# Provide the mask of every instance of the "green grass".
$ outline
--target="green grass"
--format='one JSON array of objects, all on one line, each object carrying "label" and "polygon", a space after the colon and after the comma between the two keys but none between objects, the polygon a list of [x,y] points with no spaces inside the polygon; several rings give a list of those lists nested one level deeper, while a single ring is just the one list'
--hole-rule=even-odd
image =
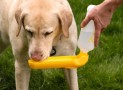
[{"label": "green grass", "polygon": [[[101,34],[99,46],[89,53],[90,56],[89,61],[85,66],[78,69],[78,73],[79,85],[80,90],[123,90],[123,43],[123,14],[122,9],[123,11],[123,6],[121,6],[115,13],[113,16],[111,24],[110,24],[104,32],[105,33]],[[68,90],[67,87],[62,70],[56,69],[49,69],[47,70],[42,70],[44,71],[38,70],[32,70],[31,75],[30,85],[30,89],[28,90]],[[10,49],[8,49],[0,55],[0,90],[15,90],[14,70],[14,58]],[[86,9],[89,4],[97,4],[101,2],[103,0],[69,0],[70,3],[74,13],[78,28],[78,33],[80,29],[80,24],[86,13]]]}]

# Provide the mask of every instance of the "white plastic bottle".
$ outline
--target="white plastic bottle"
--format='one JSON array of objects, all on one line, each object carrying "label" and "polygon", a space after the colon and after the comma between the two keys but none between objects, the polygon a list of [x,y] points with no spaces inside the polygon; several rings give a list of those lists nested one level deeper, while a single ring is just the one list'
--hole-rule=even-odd
[{"label": "white plastic bottle", "polygon": [[[83,28],[81,28],[81,29],[78,41],[78,47],[79,47],[81,51],[86,53],[94,49],[94,34],[95,30],[94,21],[92,20]],[[89,5],[87,9],[87,13],[86,16],[90,11],[91,10],[96,6],[94,5]]]}]

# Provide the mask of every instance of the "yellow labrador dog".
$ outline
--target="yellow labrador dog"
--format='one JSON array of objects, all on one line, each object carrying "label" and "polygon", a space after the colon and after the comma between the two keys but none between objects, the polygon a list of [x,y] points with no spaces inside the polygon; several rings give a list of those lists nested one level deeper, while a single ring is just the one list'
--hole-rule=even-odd
[{"label": "yellow labrador dog", "polygon": [[[16,90],[28,90],[29,84],[30,73],[30,69],[27,62],[28,59],[31,58],[37,61],[45,59],[51,55],[51,54],[56,55],[75,55],[76,46],[77,38],[77,30],[73,14],[70,6],[67,0],[0,0],[0,54],[9,44],[10,42],[15,59],[15,72],[16,86]],[[78,90],[77,70],[75,69],[64,69],[65,74],[68,84],[70,90]],[[55,50],[55,54],[53,51],[53,53],[50,51]]]}]

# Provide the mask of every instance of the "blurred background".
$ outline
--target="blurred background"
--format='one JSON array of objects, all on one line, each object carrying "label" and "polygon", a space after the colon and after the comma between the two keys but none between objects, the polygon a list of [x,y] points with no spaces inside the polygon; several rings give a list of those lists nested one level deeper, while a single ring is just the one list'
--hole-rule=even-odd
[{"label": "blurred background", "polygon": [[[89,53],[90,57],[88,62],[84,67],[78,68],[78,74],[79,86],[80,90],[123,90],[123,5],[117,9],[113,16],[112,21],[111,23],[101,35],[100,39],[99,46]],[[68,90],[68,88],[64,78],[63,71],[60,69],[47,69],[45,70],[32,70],[31,74],[30,85],[30,89],[28,90]],[[12,52],[10,48],[7,48],[6,51],[1,54],[0,55],[0,90],[15,90],[15,85],[14,64],[14,58],[12,54]],[[81,21],[83,20],[86,14],[86,9],[88,5],[92,4],[96,5],[102,2],[104,0],[68,0],[72,8],[76,21],[78,29],[78,36],[79,34]],[[77,54],[79,52],[78,48],[77,50]]]}]

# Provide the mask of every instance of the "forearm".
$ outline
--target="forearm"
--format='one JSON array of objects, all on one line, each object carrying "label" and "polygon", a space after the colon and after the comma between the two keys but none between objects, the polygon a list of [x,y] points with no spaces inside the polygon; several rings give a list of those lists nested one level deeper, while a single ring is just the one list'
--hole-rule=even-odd
[{"label": "forearm", "polygon": [[123,4],[123,0],[106,0],[104,1],[109,1],[111,3],[115,6],[119,6],[119,5]]}]

